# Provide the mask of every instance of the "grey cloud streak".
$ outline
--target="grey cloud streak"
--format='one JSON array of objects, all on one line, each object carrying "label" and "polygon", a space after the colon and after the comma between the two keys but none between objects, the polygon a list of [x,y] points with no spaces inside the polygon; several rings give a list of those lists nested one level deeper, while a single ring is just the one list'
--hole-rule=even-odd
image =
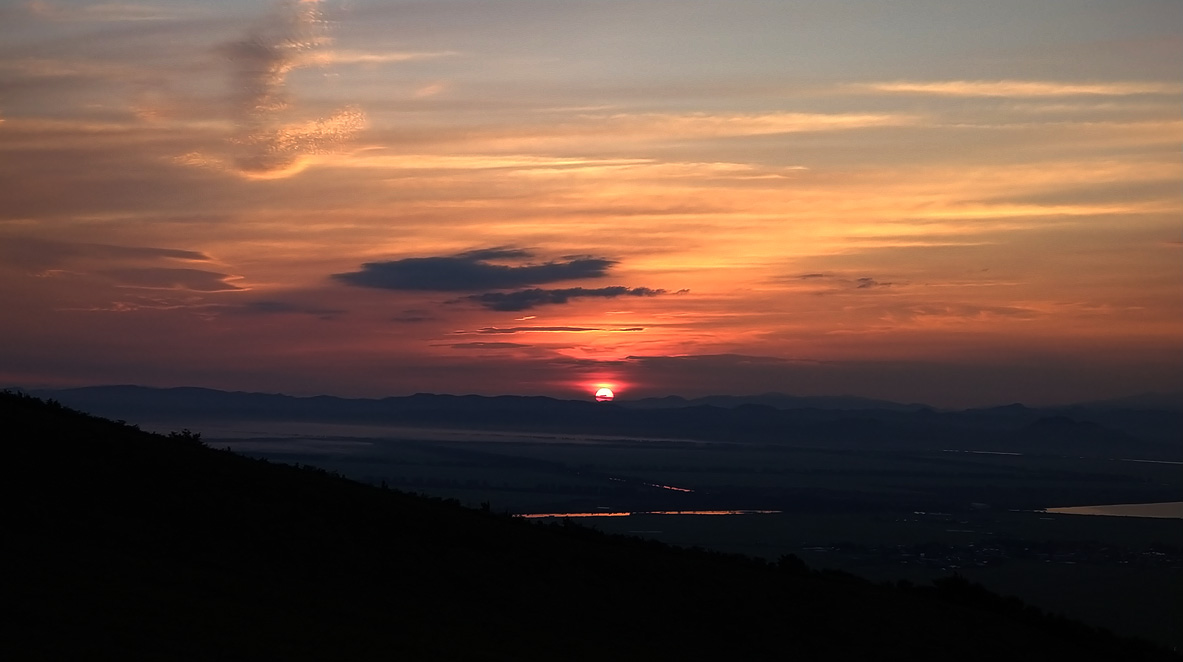
[{"label": "grey cloud streak", "polygon": [[827,283],[836,289],[848,289],[865,290],[895,287],[899,285],[894,282],[883,282],[871,277],[858,277],[852,279],[844,276],[828,273],[817,272],[803,274],[782,279],[780,280],[797,280],[811,282]]},{"label": "grey cloud streak", "polygon": [[633,288],[622,286],[610,286],[601,288],[585,288],[541,289],[537,288],[504,293],[492,292],[469,296],[464,298],[476,302],[482,306],[491,310],[502,311],[519,311],[531,309],[541,305],[554,304],[565,304],[574,298],[614,298],[622,296],[653,297],[668,293],[663,289],[655,289],[643,287]]},{"label": "grey cloud streak", "polygon": [[454,349],[505,349],[526,348],[531,347],[531,345],[519,343],[507,342],[469,342],[465,343],[457,343],[448,346]]},{"label": "grey cloud streak", "polygon": [[182,289],[201,292],[238,291],[246,289],[226,282],[236,276],[216,272],[194,269],[153,267],[155,268],[128,268],[104,270],[99,273],[112,279],[117,283],[124,286],[152,289]]},{"label": "grey cloud streak", "polygon": [[61,241],[27,237],[10,237],[2,237],[0,244],[0,258],[9,263],[31,270],[51,269],[83,260],[94,260],[106,262],[118,262],[152,260],[160,258],[195,262],[210,261],[211,257],[201,252],[178,249]]},{"label": "grey cloud streak", "polygon": [[245,303],[236,311],[243,314],[304,314],[327,318],[334,317],[345,313],[345,310],[329,308],[277,300],[258,300]]},{"label": "grey cloud streak", "polygon": [[595,332],[599,331],[620,332],[637,332],[644,331],[644,327],[605,328],[593,327],[553,326],[522,326],[518,327],[485,327],[477,331],[478,334],[487,335],[497,335],[536,332]]},{"label": "grey cloud streak", "polygon": [[270,299],[264,299],[231,304],[205,304],[193,307],[197,312],[236,316],[304,315],[316,317],[322,320],[330,320],[346,314],[347,310],[322,307],[314,304],[307,304],[289,301]]}]

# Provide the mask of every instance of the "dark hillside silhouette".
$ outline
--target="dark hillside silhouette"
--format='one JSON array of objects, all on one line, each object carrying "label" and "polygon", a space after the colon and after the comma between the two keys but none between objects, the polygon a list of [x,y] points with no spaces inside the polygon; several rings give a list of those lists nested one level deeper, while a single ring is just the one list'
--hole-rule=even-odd
[{"label": "dark hillside silhouette", "polygon": [[4,650],[14,659],[189,659],[578,660],[631,659],[1170,660],[1179,658],[1144,643],[1046,615],[956,579],[928,588],[878,586],[841,573],[811,571],[793,556],[775,564],[601,534],[583,527],[538,525],[445,502],[363,485],[318,470],[270,464],[207,448],[196,433],[153,434],[19,394],[2,393],[0,403],[7,452],[3,480],[9,491],[5,543],[11,552],[4,595],[11,618],[5,623]]}]

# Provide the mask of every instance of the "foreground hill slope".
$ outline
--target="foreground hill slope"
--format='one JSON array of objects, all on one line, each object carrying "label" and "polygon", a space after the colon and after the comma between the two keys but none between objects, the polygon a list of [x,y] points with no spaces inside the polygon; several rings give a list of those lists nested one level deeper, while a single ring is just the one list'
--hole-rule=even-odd
[{"label": "foreground hill slope", "polygon": [[3,479],[11,491],[6,539],[17,560],[9,565],[5,598],[14,617],[5,624],[4,647],[22,659],[242,659],[399,659],[403,660],[646,659],[960,659],[1172,660],[1177,657],[1159,649],[1037,612],[954,579],[937,588],[904,590],[808,569],[792,557],[777,565],[605,535],[577,527],[541,526],[426,498],[369,487],[315,470],[269,464],[206,448],[191,434],[156,435],[22,395],[2,393],[0,407],[8,454]]}]

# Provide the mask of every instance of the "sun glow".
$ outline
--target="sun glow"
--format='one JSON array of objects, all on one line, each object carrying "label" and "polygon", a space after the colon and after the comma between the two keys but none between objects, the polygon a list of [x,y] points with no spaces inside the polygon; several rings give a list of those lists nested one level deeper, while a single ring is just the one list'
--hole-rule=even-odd
[{"label": "sun glow", "polygon": [[613,390],[607,387],[600,387],[595,393],[595,399],[599,402],[609,402],[613,400],[615,396]]}]

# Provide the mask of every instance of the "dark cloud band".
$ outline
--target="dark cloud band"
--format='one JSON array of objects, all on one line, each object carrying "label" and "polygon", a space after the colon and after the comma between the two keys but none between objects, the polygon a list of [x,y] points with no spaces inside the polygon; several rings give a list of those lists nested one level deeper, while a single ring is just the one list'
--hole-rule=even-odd
[{"label": "dark cloud band", "polygon": [[611,328],[560,326],[524,326],[520,327],[485,327],[476,332],[483,335],[501,335],[523,333],[534,333],[538,332],[551,333],[584,332],[597,332],[601,331],[620,332],[639,332],[644,331],[644,327]]},{"label": "dark cloud band", "polygon": [[446,291],[472,291],[516,288],[568,280],[603,277],[616,261],[595,257],[575,257],[562,261],[514,266],[492,263],[487,260],[530,257],[528,253],[516,249],[496,248],[469,252],[447,257],[408,258],[394,261],[364,263],[360,271],[334,274],[333,278],[353,286],[395,290]]},{"label": "dark cloud band", "polygon": [[611,286],[600,288],[581,288],[543,289],[537,288],[504,293],[492,292],[468,296],[464,299],[475,301],[486,308],[499,311],[519,311],[531,309],[540,305],[557,304],[565,304],[575,298],[614,298],[624,296],[651,297],[665,294],[667,290],[642,287],[632,288],[621,286]]}]

